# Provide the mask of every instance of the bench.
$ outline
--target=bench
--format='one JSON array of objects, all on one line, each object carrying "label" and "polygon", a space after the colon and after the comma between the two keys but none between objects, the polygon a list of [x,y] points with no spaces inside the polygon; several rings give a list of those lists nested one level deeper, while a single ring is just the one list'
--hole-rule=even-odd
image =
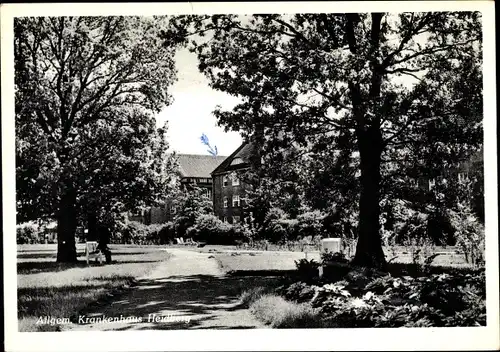
[{"label": "bench", "polygon": [[87,264],[89,264],[90,259],[94,259],[98,260],[101,265],[103,261],[103,253],[98,249],[98,245],[97,241],[87,241],[85,247],[85,253]]}]

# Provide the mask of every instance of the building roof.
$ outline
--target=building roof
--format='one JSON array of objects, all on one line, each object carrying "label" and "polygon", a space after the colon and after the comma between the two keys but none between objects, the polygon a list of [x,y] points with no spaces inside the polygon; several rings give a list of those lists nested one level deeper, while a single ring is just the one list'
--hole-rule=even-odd
[{"label": "building roof", "polygon": [[[212,171],[212,175],[213,174],[223,173],[230,170],[232,170],[250,167],[250,159],[252,156],[254,149],[254,143],[244,142],[216,168]],[[237,158],[241,158],[241,162],[232,166],[231,162]]]},{"label": "building roof", "polygon": [[181,177],[211,178],[211,172],[219,166],[227,157],[225,156],[198,155],[190,154],[178,154],[179,170]]}]

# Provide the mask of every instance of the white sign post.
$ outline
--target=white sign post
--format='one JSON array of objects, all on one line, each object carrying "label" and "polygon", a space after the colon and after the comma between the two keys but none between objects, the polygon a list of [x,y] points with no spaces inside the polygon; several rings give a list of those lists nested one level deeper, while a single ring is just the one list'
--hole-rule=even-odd
[{"label": "white sign post", "polygon": [[[324,253],[328,251],[330,253],[334,253],[341,252],[341,239],[339,238],[325,238],[321,240],[321,253]],[[320,265],[318,269],[319,273],[319,277],[323,276],[324,269],[322,265]]]},{"label": "white sign post", "polygon": [[339,238],[326,238],[321,240],[321,251],[322,253],[327,251],[331,253],[341,252],[341,239]]}]

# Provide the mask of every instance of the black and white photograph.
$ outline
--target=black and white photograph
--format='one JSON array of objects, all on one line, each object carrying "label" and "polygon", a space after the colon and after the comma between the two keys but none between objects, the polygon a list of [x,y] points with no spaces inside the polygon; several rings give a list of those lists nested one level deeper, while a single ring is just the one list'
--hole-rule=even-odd
[{"label": "black and white photograph", "polygon": [[494,22],[492,1],[423,2],[329,2],[315,3],[218,3],[136,4],[70,4],[64,9],[54,4],[2,5],[2,144],[3,218],[6,351],[205,349],[427,349],[500,349],[498,300],[498,247]]}]

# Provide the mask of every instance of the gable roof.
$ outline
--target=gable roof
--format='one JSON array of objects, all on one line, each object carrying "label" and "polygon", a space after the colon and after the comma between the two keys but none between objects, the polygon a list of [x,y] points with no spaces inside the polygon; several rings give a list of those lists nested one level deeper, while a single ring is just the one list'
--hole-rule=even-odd
[{"label": "gable roof", "polygon": [[[225,172],[231,170],[237,169],[246,168],[250,166],[250,159],[253,153],[254,149],[254,144],[249,142],[244,142],[216,168],[212,171],[212,175]],[[237,158],[241,158],[243,162],[236,165],[231,165],[231,162]]]},{"label": "gable roof", "polygon": [[194,154],[178,154],[179,169],[179,173],[181,177],[190,177],[207,178],[211,178],[211,172],[219,166],[226,158],[226,156],[197,155]]}]

